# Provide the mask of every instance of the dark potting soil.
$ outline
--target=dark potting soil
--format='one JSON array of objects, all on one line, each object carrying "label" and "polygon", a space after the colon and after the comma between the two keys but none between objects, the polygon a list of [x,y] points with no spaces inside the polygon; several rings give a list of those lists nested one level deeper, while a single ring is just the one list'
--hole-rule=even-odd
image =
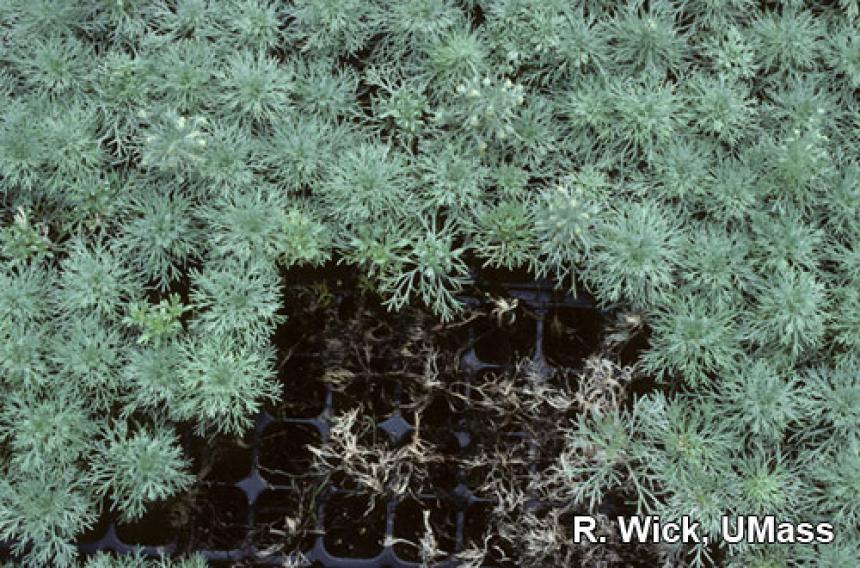
[{"label": "dark potting soil", "polygon": [[321,442],[321,436],[316,427],[308,423],[294,422],[273,422],[267,426],[261,434],[260,447],[259,467],[262,475],[270,484],[290,484],[295,478],[309,475],[311,468],[313,455],[307,446],[319,446]]},{"label": "dark potting soil", "polygon": [[148,510],[144,516],[136,521],[128,523],[117,523],[116,528],[117,537],[124,543],[129,545],[154,546],[168,545],[175,538],[177,521],[174,508],[170,505],[164,504],[155,504],[149,506]]},{"label": "dark potting soil", "polygon": [[462,481],[462,475],[459,462],[457,459],[450,456],[443,456],[435,462],[429,465],[429,476],[430,486],[422,488],[424,491],[434,493],[441,498],[444,498],[451,494],[454,490]]},{"label": "dark potting soil", "polygon": [[342,390],[334,393],[333,404],[336,412],[340,413],[351,410],[357,407],[361,407],[364,414],[379,417],[383,419],[399,407],[402,380],[396,375],[379,374],[381,375],[360,375],[354,378],[348,386]]},{"label": "dark potting soil", "polygon": [[229,486],[213,486],[206,488],[202,488],[193,500],[191,518],[187,528],[189,532],[187,538],[189,550],[227,550],[241,548],[247,539],[249,506],[247,494],[237,488]]},{"label": "dark potting soil", "polygon": [[473,503],[464,511],[463,532],[463,542],[464,548],[483,548],[485,541],[491,530],[491,526],[490,522],[493,516],[492,512],[493,504],[485,503]]},{"label": "dark potting soil", "polygon": [[307,553],[313,546],[320,533],[316,527],[318,503],[315,488],[307,485],[297,484],[292,490],[267,490],[260,495],[255,504],[256,515],[253,530],[253,543],[257,548],[273,554]]},{"label": "dark potting soil", "polygon": [[479,270],[476,281],[482,288],[491,290],[498,295],[504,293],[504,287],[499,283],[525,285],[534,283],[534,275],[527,270],[513,270],[502,268],[484,267]]},{"label": "dark potting soil", "polygon": [[281,400],[278,404],[269,407],[267,411],[279,418],[312,418],[320,415],[324,408],[326,397],[326,386],[322,379],[324,374],[323,361],[317,357],[309,357],[304,354],[293,354],[281,363],[278,374],[278,378],[281,388]]},{"label": "dark potting soil", "polygon": [[561,307],[550,311],[546,317],[544,330],[544,354],[550,364],[557,367],[576,368],[580,366],[585,358],[595,352],[600,343],[604,322],[601,313],[596,310]]},{"label": "dark potting soil", "polygon": [[435,447],[438,459],[428,466],[430,482],[430,487],[421,488],[431,493],[438,493],[440,497],[444,498],[454,490],[458,485],[464,481],[464,472],[462,466],[462,459],[470,453],[470,448],[474,448],[474,431],[469,428],[468,415],[450,412],[446,415],[442,410],[446,403],[440,399],[427,408],[422,416],[422,437]]},{"label": "dark potting soil", "polygon": [[[381,553],[383,549],[383,540],[386,528],[386,508],[383,502],[364,496],[334,493],[327,500],[324,506],[324,544],[329,553],[336,556],[358,558],[371,558]],[[369,509],[372,503],[373,508]]]},{"label": "dark potting soil", "polygon": [[395,541],[393,548],[399,558],[411,562],[420,562],[422,558],[421,540],[427,536],[427,525],[424,518],[426,514],[432,533],[432,538],[437,549],[447,555],[453,554],[456,548],[457,528],[457,513],[448,507],[441,505],[434,499],[426,500],[419,500],[411,498],[402,501],[397,505],[394,515],[394,529],[393,534]]},{"label": "dark potting soil", "polygon": [[[534,321],[525,320],[516,325],[501,327],[494,322],[485,322],[482,329],[477,330],[477,339],[474,346],[476,355],[482,362],[502,365],[509,364],[522,357],[528,357],[532,355],[535,345],[535,330]],[[507,316],[501,315],[500,318],[504,319]],[[525,315],[520,315],[525,319]]]},{"label": "dark potting soil", "polygon": [[631,339],[622,346],[618,354],[619,362],[622,365],[633,365],[638,361],[641,354],[648,349],[649,345],[650,331],[647,327],[634,335]]},{"label": "dark potting soil", "polygon": [[252,459],[252,451],[250,446],[246,444],[240,446],[237,440],[226,440],[219,444],[215,445],[211,456],[212,460],[207,469],[206,479],[210,481],[216,481],[228,483],[235,483],[248,476],[251,471]]}]

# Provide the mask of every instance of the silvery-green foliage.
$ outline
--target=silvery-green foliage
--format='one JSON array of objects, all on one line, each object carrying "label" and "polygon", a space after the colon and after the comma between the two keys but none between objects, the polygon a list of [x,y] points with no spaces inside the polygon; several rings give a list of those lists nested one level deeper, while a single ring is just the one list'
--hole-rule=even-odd
[{"label": "silvery-green foliage", "polygon": [[18,188],[30,189],[42,183],[42,167],[48,150],[45,143],[43,130],[37,121],[30,120],[31,114],[39,109],[42,101],[21,101],[11,100],[5,107],[0,118],[0,163],[4,173],[1,186],[6,193]]},{"label": "silvery-green foliage", "polygon": [[817,507],[826,518],[830,518],[844,526],[856,526],[860,519],[860,448],[855,440],[831,454],[820,456],[818,461],[812,467],[810,473],[816,481],[816,489],[813,496]]},{"label": "silvery-green foliage", "polygon": [[668,300],[673,281],[673,274],[680,261],[680,254],[686,238],[667,209],[651,200],[639,203],[634,202],[622,205],[612,215],[604,214],[594,230],[589,263],[585,267],[583,275],[586,281],[604,303],[617,302],[623,298],[638,307],[653,308]]},{"label": "silvery-green foliage", "polygon": [[212,65],[213,61],[207,43],[193,39],[182,39],[167,43],[162,40],[152,46],[148,54],[144,88],[152,92],[151,96],[163,104],[168,105],[183,116],[199,112],[205,100],[212,94],[212,80],[216,71]]},{"label": "silvery-green foliage", "polygon": [[36,266],[31,265],[19,268],[8,266],[0,274],[0,319],[10,325],[35,323],[44,321],[51,311],[49,292],[53,285],[54,274],[49,270]]},{"label": "silvery-green foliage", "polygon": [[296,24],[290,31],[303,50],[335,54],[353,54],[361,49],[373,34],[380,8],[375,1],[359,0],[334,1],[330,0],[297,0],[291,12]]},{"label": "silvery-green foliage", "polygon": [[564,484],[564,493],[577,504],[583,504],[592,512],[609,491],[624,488],[626,493],[635,495],[641,508],[642,502],[650,496],[648,478],[641,475],[641,461],[636,454],[636,441],[632,434],[631,419],[628,415],[612,414],[589,416],[582,414],[567,433],[568,438],[564,450],[559,456],[556,474]]},{"label": "silvery-green foliage", "polygon": [[636,400],[633,412],[639,426],[639,443],[637,449],[647,467],[657,479],[670,478],[682,470],[694,471],[699,470],[718,472],[724,470],[724,464],[738,444],[738,432],[722,420],[715,407],[684,396],[667,397],[660,393]]},{"label": "silvery-green foliage", "polygon": [[217,8],[210,6],[213,16],[216,39],[225,42],[226,46],[235,49],[244,49],[251,48],[255,51],[262,52],[275,48],[284,38],[283,23],[287,15],[284,7],[279,3],[268,0],[230,0]]},{"label": "silvery-green foliage", "polygon": [[533,258],[536,245],[536,240],[533,231],[534,216],[527,203],[514,199],[505,199],[496,204],[491,205],[479,211],[475,222],[477,226],[474,228],[475,252],[485,260],[483,265],[513,269],[524,266]]},{"label": "silvery-green foliage", "polygon": [[748,332],[749,338],[764,349],[781,353],[794,361],[821,344],[828,314],[821,309],[828,304],[826,288],[812,273],[790,268],[783,265],[780,271],[758,284],[759,294],[752,321],[748,323]]},{"label": "silvery-green foliage", "polygon": [[734,422],[738,424],[741,431],[750,444],[765,446],[781,442],[792,423],[805,422],[804,401],[801,397],[800,384],[792,373],[775,369],[765,360],[754,360],[730,373],[723,374],[721,384],[715,395],[717,407]]},{"label": "silvery-green foliage", "polygon": [[271,349],[244,345],[215,336],[203,338],[198,337],[190,338],[182,344],[182,360],[178,369],[179,387],[178,398],[168,411],[178,420],[195,420],[197,433],[218,432],[239,435],[252,425],[252,418],[262,407],[265,402],[276,401],[279,397],[279,388],[274,381],[273,356]]},{"label": "silvery-green foliage", "polygon": [[647,3],[638,0],[633,0],[619,10],[619,14],[609,24],[609,33],[614,40],[613,44],[609,51],[609,57],[624,70],[632,72],[646,71],[656,74],[670,70],[677,72],[681,67],[687,54],[686,33],[675,23],[675,13],[678,8],[670,2],[662,1]]},{"label": "silvery-green foliage", "polygon": [[205,161],[206,148],[208,143],[207,122],[206,117],[193,115],[189,117],[172,110],[168,110],[151,116],[148,112],[144,117],[149,123],[143,130],[142,165],[163,172],[182,176],[199,174],[201,168]]},{"label": "silvery-green foliage", "polygon": [[324,180],[331,162],[329,156],[341,148],[348,139],[348,131],[326,124],[322,118],[301,114],[278,121],[272,132],[259,149],[259,159],[264,170],[269,172],[276,186],[283,191],[296,193],[316,186]]},{"label": "silvery-green foliage", "polygon": [[9,466],[20,475],[28,472],[67,467],[86,455],[89,450],[92,437],[96,431],[97,424],[81,401],[65,387],[43,395],[32,389],[23,389],[11,392],[0,414],[0,436],[13,451]]},{"label": "silvery-green foliage", "polygon": [[170,409],[177,400],[181,392],[177,374],[182,358],[181,350],[174,341],[163,345],[152,344],[136,348],[127,353],[127,361],[122,370],[122,379],[125,390],[122,398],[125,405],[123,415],[130,415],[141,408],[156,413]]},{"label": "silvery-green foliage", "polygon": [[31,326],[13,325],[8,323],[0,327],[0,369],[3,382],[9,385],[35,388],[42,386],[50,380],[47,358],[50,333],[41,326]]},{"label": "silvery-green foliage", "polygon": [[133,198],[124,210],[122,232],[116,241],[116,247],[122,259],[140,273],[147,282],[152,282],[160,289],[164,290],[181,275],[187,262],[199,253],[201,242],[200,228],[193,214],[195,207],[191,200],[175,191],[146,191],[137,198]]},{"label": "silvery-green foliage", "polygon": [[[860,63],[858,1],[761,3],[750,0],[565,1],[559,0],[258,0],[80,1],[8,0],[0,4],[0,472],[0,540],[11,539],[31,566],[66,566],[74,562],[73,542],[97,511],[96,486],[135,516],[156,496],[184,491],[183,458],[173,436],[180,422],[202,434],[244,434],[257,411],[276,398],[274,335],[285,316],[284,283],[298,273],[353,269],[362,291],[392,310],[421,305],[442,319],[471,318],[460,294],[502,269],[549,279],[567,291],[586,290],[627,329],[606,330],[603,358],[636,356],[638,373],[621,410],[591,410],[565,423],[544,496],[594,510],[621,495],[641,512],[698,517],[712,535],[717,515],[765,512],[836,522],[837,542],[819,546],[661,547],[665,565],[856,566],[857,354],[860,343],[860,169],[860,128],[856,100]],[[147,478],[151,492],[136,493],[140,459],[160,453],[173,468]],[[182,565],[180,561],[99,556],[92,565]],[[85,474],[96,459],[85,439],[96,425],[103,429],[98,482]]]},{"label": "silvery-green foliage", "polygon": [[209,565],[205,557],[198,553],[182,558],[175,558],[165,555],[156,559],[145,556],[141,550],[127,554],[114,556],[106,552],[101,551],[96,554],[87,558],[84,568],[205,568]]},{"label": "silvery-green foliage", "polygon": [[90,318],[72,320],[58,327],[49,344],[50,352],[49,359],[55,369],[59,380],[73,384],[84,393],[87,404],[91,409],[105,411],[109,409],[120,392],[122,387],[120,379],[121,370],[125,363],[124,358],[125,339],[117,329]]},{"label": "silvery-green foliage", "polygon": [[72,466],[34,470],[28,475],[14,479],[7,477],[0,479],[0,537],[13,543],[12,550],[20,554],[25,553],[23,565],[34,568],[51,565],[61,568],[73,567],[78,554],[74,538],[95,523],[94,499],[89,495],[81,472]]},{"label": "silvery-green foliage", "polygon": [[710,301],[701,298],[689,299],[682,296],[671,299],[656,315],[652,321],[652,332],[649,348],[642,358],[644,368],[660,377],[676,374],[691,384],[700,384],[714,377],[720,377],[736,373],[743,356],[740,333],[737,325],[738,315],[730,305],[722,303],[719,299]]},{"label": "silvery-green foliage", "polygon": [[430,214],[445,211],[458,218],[466,217],[481,203],[487,182],[487,170],[478,158],[472,155],[460,145],[453,145],[447,142],[430,146],[417,162],[419,181],[423,206]]},{"label": "silvery-green foliage", "polygon": [[83,86],[82,82],[88,78],[89,65],[93,62],[91,47],[71,34],[32,35],[26,42],[18,43],[5,58],[11,61],[19,75],[25,83],[27,89],[38,92],[42,91],[53,97],[67,96]]},{"label": "silvery-green foliage", "polygon": [[809,417],[807,421],[809,425],[801,434],[802,439],[806,440],[811,453],[815,454],[832,449],[836,451],[845,446],[853,446],[860,442],[860,380],[857,360],[839,364],[834,367],[819,364],[803,374],[803,405]]},{"label": "silvery-green foliage", "polygon": [[217,79],[220,87],[216,100],[222,106],[224,114],[260,127],[266,127],[289,110],[291,78],[289,69],[274,58],[257,55],[252,52],[241,51],[229,56],[222,70],[218,72]]},{"label": "silvery-green foliage", "polygon": [[96,443],[87,475],[97,494],[108,495],[113,507],[124,521],[133,521],[140,518],[146,512],[146,503],[162,501],[189,487],[195,478],[188,470],[190,464],[182,455],[182,450],[175,435],[171,430],[159,427],[150,430],[141,428],[129,433],[128,423],[118,422],[105,429],[102,439]]},{"label": "silvery-green foliage", "polygon": [[533,207],[534,231],[540,250],[540,256],[531,258],[539,275],[552,274],[560,279],[571,273],[574,269],[590,251],[593,241],[594,229],[600,206],[584,191],[582,186],[563,183],[543,191]]},{"label": "silvery-green foliage", "polygon": [[708,224],[691,228],[691,242],[685,251],[685,258],[682,262],[682,280],[685,286],[682,293],[697,297],[704,296],[711,304],[721,301],[729,305],[737,305],[739,293],[746,289],[754,275],[749,271],[747,257],[749,245],[746,235],[737,231],[726,230],[714,225]]},{"label": "silvery-green foliage", "polygon": [[733,508],[738,512],[743,511],[754,516],[773,515],[783,519],[795,519],[800,506],[807,505],[808,495],[800,491],[801,483],[798,466],[780,455],[778,447],[774,449],[757,449],[748,456],[737,460],[735,467],[738,473],[736,477]]},{"label": "silvery-green foliage", "polygon": [[482,35],[470,29],[465,21],[465,17],[461,17],[446,33],[436,38],[426,47],[428,62],[425,68],[424,72],[441,93],[453,91],[456,87],[464,82],[477,76],[482,76],[488,70],[488,47]]},{"label": "silvery-green foliage", "polygon": [[12,266],[20,265],[53,257],[52,251],[53,246],[48,235],[47,225],[32,221],[31,216],[25,208],[19,207],[15,212],[11,222],[0,230],[0,249],[3,255]]},{"label": "silvery-green foliage", "polygon": [[[337,65],[334,59],[324,58],[306,59],[302,58],[292,61],[293,79],[292,92],[297,113],[302,116],[310,116],[334,123],[360,116],[360,110],[356,97],[359,92],[359,76],[350,68],[344,68]],[[336,133],[338,129],[333,129],[332,134]]]},{"label": "silvery-green foliage", "polygon": [[203,213],[204,222],[209,228],[207,248],[216,259],[235,259],[252,263],[270,261],[275,259],[285,245],[283,231],[286,221],[286,200],[283,195],[273,189],[257,187],[229,189],[211,201]]},{"label": "silvery-green foliage", "polygon": [[313,216],[313,212],[299,206],[294,206],[286,212],[283,222],[283,251],[279,259],[282,265],[288,268],[295,265],[307,265],[320,266],[331,258],[331,228]]},{"label": "silvery-green foliage", "polygon": [[156,305],[134,302],[129,305],[129,313],[123,320],[123,324],[136,329],[139,333],[137,340],[138,344],[152,343],[157,344],[164,344],[176,337],[183,328],[180,318],[189,308],[181,303],[179,296],[172,293],[166,300],[162,300]]},{"label": "silvery-green foliage", "polygon": [[196,333],[216,338],[258,345],[263,344],[277,323],[283,320],[283,316],[278,314],[281,303],[281,296],[279,276],[272,266],[258,262],[229,261],[211,263],[199,271],[191,271],[192,289],[190,295],[192,311],[190,328]]},{"label": "silvery-green foliage", "polygon": [[395,260],[398,264],[396,273],[385,275],[381,280],[383,288],[389,291],[390,296],[384,304],[399,310],[417,296],[426,305],[430,306],[443,320],[450,320],[463,308],[454,296],[468,282],[468,267],[462,258],[467,248],[455,245],[450,225],[439,227],[434,223],[430,224],[425,222],[401,256]]},{"label": "silvery-green foliage", "polygon": [[321,200],[334,220],[347,226],[355,227],[388,218],[397,219],[407,215],[413,202],[413,175],[408,166],[408,156],[400,151],[377,142],[359,144],[338,155],[325,182],[316,188]]}]

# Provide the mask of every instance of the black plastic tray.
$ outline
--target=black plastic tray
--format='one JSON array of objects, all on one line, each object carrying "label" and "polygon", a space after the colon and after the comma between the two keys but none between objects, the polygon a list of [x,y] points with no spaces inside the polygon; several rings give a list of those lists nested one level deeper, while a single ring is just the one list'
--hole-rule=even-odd
[{"label": "black plastic tray", "polygon": [[[287,560],[299,560],[298,555],[271,554],[251,544],[253,531],[261,514],[261,496],[290,492],[292,487],[264,473],[260,460],[265,460],[264,431],[276,425],[296,425],[316,434],[322,442],[329,437],[329,418],[335,412],[334,391],[326,386],[318,416],[278,418],[267,412],[257,415],[254,428],[247,438],[248,453],[240,458],[249,462],[237,468],[249,472],[236,482],[215,481],[206,482],[207,486],[225,491],[240,491],[248,507],[238,512],[239,531],[244,533],[241,546],[194,550],[215,563],[268,566],[283,566]],[[392,498],[379,504],[377,534],[367,537],[379,541],[379,552],[372,557],[358,558],[335,554],[326,543],[326,517],[332,514],[330,504],[353,494],[332,485],[323,485],[316,506],[316,533],[300,555],[310,565],[336,568],[385,567],[419,567],[420,563],[402,559],[395,551],[399,514],[408,515],[410,504]],[[530,357],[539,368],[552,370],[545,354],[545,318],[554,310],[565,310],[588,314],[584,321],[600,320],[604,315],[586,294],[569,295],[560,293],[547,282],[491,285],[495,297],[516,298],[530,315],[515,324],[526,329],[522,336],[530,339]],[[478,495],[460,479],[452,487],[429,494],[418,494],[417,498],[423,506],[445,512],[452,521],[451,558],[435,566],[455,566],[454,554],[462,550],[465,542],[464,535],[470,522],[481,523],[482,505],[492,504],[492,500]],[[189,552],[181,549],[176,540],[156,546],[143,546],[124,542],[116,522],[107,517],[85,543],[78,546],[84,556],[107,550],[122,554],[138,551],[153,557]],[[474,328],[467,328],[468,343],[460,358],[459,364],[465,390],[478,374],[487,370],[505,370],[513,361],[493,356],[493,345],[482,347]],[[377,428],[388,435],[394,444],[408,436],[413,428],[396,407],[389,415],[378,421]],[[474,307],[489,306],[489,295],[483,292],[461,297],[462,301]],[[462,450],[469,445],[472,433],[456,427],[452,434]],[[335,291],[335,301],[339,303],[351,295],[349,291]],[[296,353],[293,357],[320,358],[320,353]],[[359,515],[352,520],[356,528],[369,523]],[[290,514],[290,504],[282,503],[284,514]],[[512,432],[511,437],[529,438],[523,433]],[[394,394],[395,403],[399,403],[399,393]]]}]

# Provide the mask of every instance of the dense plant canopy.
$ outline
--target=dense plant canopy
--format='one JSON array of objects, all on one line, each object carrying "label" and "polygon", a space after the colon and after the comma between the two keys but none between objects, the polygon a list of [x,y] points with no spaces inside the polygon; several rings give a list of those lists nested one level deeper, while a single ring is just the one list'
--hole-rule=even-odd
[{"label": "dense plant canopy", "polygon": [[[860,26],[857,1],[581,0],[139,0],[135,1],[5,0],[0,9],[0,540],[11,541],[27,566],[68,566],[76,562],[75,540],[107,506],[123,519],[138,519],[150,504],[186,491],[195,479],[174,431],[190,427],[198,436],[241,435],[258,411],[281,396],[271,335],[284,320],[284,277],[294,268],[348,266],[361,274],[363,287],[392,311],[420,305],[448,323],[466,310],[459,296],[480,269],[522,270],[572,292],[588,290],[608,312],[636,313],[651,333],[640,367],[666,388],[605,412],[584,412],[563,431],[554,498],[592,509],[608,491],[621,491],[643,512],[698,518],[715,538],[720,514],[774,514],[788,521],[832,522],[837,540],[829,545],[668,547],[663,556],[674,565],[710,565],[717,557],[736,566],[857,566],[860,511],[860,217]],[[88,558],[86,566],[114,566],[106,555]],[[169,566],[203,566],[200,557]]]}]

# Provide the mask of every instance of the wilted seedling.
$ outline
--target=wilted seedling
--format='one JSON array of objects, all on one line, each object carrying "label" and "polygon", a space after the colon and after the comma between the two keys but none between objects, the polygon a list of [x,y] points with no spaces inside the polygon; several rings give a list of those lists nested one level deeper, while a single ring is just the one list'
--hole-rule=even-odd
[{"label": "wilted seedling", "polygon": [[575,406],[580,412],[590,414],[603,414],[619,411],[627,398],[627,387],[636,375],[633,367],[623,367],[611,360],[598,355],[594,355],[586,359],[582,370],[577,373],[578,382],[576,392],[574,396]]},{"label": "wilted seedling", "polygon": [[481,544],[473,543],[467,546],[462,550],[457,553],[454,557],[458,564],[462,568],[482,568],[489,553],[489,545],[490,535],[486,535]]},{"label": "wilted seedling", "polygon": [[439,459],[433,452],[433,447],[419,438],[420,430],[417,423],[412,439],[400,447],[392,448],[386,439],[377,439],[378,429],[372,418],[361,415],[362,407],[357,407],[332,417],[329,438],[322,446],[308,446],[308,450],[314,455],[313,471],[329,479],[335,479],[346,486],[366,491],[375,495],[402,496],[420,486],[429,476],[426,466]]},{"label": "wilted seedling", "polygon": [[437,540],[430,522],[430,510],[423,510],[422,515],[424,527],[424,531],[417,544],[404,539],[389,538],[386,542],[386,546],[392,546],[396,544],[403,544],[412,546],[418,549],[419,558],[422,566],[432,567],[448,556],[449,552],[439,549]]},{"label": "wilted seedling", "polygon": [[[513,369],[501,372],[488,372],[484,374],[481,381],[470,384],[472,393],[468,401],[474,408],[486,411],[495,422],[495,426],[499,427],[515,422],[530,430],[539,429],[552,430],[545,425],[551,424],[573,408],[575,400],[573,392],[565,380],[551,380],[546,376],[545,369],[530,359],[521,359],[515,365]],[[558,370],[556,377],[564,377],[569,371],[567,370]],[[460,394],[449,388],[449,392],[453,397],[464,398]]]},{"label": "wilted seedling", "polygon": [[496,321],[497,325],[501,327],[506,326],[512,326],[516,321],[516,312],[519,305],[519,298],[513,298],[507,299],[505,298],[491,298],[492,308],[489,315]]},{"label": "wilted seedling", "polygon": [[604,341],[605,348],[612,349],[621,346],[629,342],[644,330],[644,323],[642,313],[634,311],[626,311],[616,315],[615,321],[608,326]]},{"label": "wilted seedling", "polygon": [[318,518],[318,498],[321,486],[315,484],[305,485],[298,483],[291,488],[296,497],[288,509],[278,516],[277,520],[265,523],[259,528],[259,534],[269,542],[275,542],[259,551],[261,556],[287,555],[283,566],[299,568],[312,565],[300,549],[303,538],[309,535],[317,534],[316,525]]},{"label": "wilted seedling", "polygon": [[499,525],[499,535],[508,542],[517,553],[517,561],[536,566],[569,566],[573,561],[574,551],[571,545],[571,538],[562,520],[563,510],[554,508],[545,513],[525,512],[513,518],[508,519]]}]

